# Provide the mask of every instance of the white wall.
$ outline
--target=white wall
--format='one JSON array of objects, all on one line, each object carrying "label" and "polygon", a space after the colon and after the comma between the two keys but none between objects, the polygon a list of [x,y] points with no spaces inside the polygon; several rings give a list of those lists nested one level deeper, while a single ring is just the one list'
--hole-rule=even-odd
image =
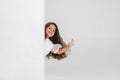
[{"label": "white wall", "polygon": [[42,48],[43,42],[43,27],[44,9],[44,0],[0,0],[0,80],[40,80],[44,79],[44,65],[43,50],[43,46]]},{"label": "white wall", "polygon": [[[65,77],[65,74],[69,76],[71,75],[74,76],[78,75],[78,79],[76,80],[80,79],[81,75],[93,75],[100,75],[109,77],[114,76],[118,76],[113,78],[108,79],[109,80],[119,80],[120,78],[120,49],[120,14],[120,1],[118,0],[45,0],[45,18],[46,22],[51,21],[55,22],[57,23],[60,30],[60,32],[64,40],[67,42],[73,37],[75,41],[75,45],[73,46],[72,51],[68,58],[65,59],[61,61],[53,60],[46,60],[46,66],[45,64],[46,70],[46,78],[50,78],[47,76],[53,76],[52,80],[53,80],[53,78],[57,76],[59,77]],[[96,79],[94,80],[96,80],[100,79],[100,77]],[[67,79],[63,78],[62,80],[66,80]],[[105,79],[101,79],[102,80],[107,80],[107,79],[103,78]],[[87,79],[90,80],[90,79],[91,78]]]}]

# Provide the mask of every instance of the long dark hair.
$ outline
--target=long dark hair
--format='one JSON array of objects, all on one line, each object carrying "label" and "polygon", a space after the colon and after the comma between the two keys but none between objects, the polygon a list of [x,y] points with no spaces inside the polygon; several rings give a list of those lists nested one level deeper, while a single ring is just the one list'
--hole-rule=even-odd
[{"label": "long dark hair", "polygon": [[[49,38],[53,43],[54,44],[61,44],[63,49],[64,46],[66,46],[66,43],[65,43],[60,35],[59,30],[56,23],[52,22],[49,22],[45,24],[45,40],[46,38],[46,30],[51,24],[55,26],[56,28],[56,30],[54,36]],[[51,56],[52,58],[57,59],[59,60],[64,58],[68,56],[67,55],[65,52],[61,54],[55,54],[51,52],[46,55],[46,56],[49,60]]]}]

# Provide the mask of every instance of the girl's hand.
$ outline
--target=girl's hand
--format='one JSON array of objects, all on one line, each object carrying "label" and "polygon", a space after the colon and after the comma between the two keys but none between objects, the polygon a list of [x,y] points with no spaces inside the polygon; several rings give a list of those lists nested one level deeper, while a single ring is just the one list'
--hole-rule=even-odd
[{"label": "girl's hand", "polygon": [[72,38],[68,45],[70,49],[74,44],[74,40]]}]

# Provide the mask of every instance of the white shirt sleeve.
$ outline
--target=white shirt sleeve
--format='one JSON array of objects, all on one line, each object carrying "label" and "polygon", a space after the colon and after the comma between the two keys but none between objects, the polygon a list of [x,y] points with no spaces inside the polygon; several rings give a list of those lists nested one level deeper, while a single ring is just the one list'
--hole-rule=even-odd
[{"label": "white shirt sleeve", "polygon": [[54,45],[51,51],[53,53],[57,53],[58,51],[62,46],[59,44],[54,44]]},{"label": "white shirt sleeve", "polygon": [[51,50],[51,52],[56,54],[58,51],[62,46],[59,44],[54,44],[48,39],[46,39],[45,42],[45,55],[47,55]]},{"label": "white shirt sleeve", "polygon": [[53,44],[49,39],[45,39],[45,55],[47,55],[51,50],[54,45]]}]

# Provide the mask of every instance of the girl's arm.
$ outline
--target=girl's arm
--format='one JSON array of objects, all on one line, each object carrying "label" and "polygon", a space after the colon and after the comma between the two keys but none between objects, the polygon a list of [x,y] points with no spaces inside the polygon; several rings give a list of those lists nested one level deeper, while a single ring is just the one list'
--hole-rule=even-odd
[{"label": "girl's arm", "polygon": [[68,51],[70,47],[68,45],[60,49],[59,50],[57,53],[58,54],[62,54],[62,53],[67,51],[67,49]]},{"label": "girl's arm", "polygon": [[70,43],[64,47],[60,49],[59,50],[57,53],[57,54],[61,54],[67,51],[72,47],[74,42],[73,39],[72,39]]}]

